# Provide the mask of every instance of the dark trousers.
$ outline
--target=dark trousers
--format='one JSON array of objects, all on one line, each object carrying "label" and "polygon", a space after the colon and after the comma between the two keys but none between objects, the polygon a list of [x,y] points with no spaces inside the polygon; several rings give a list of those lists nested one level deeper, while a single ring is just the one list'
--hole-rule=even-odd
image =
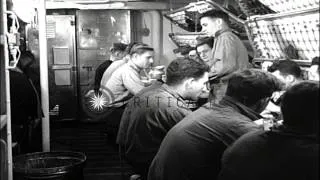
[{"label": "dark trousers", "polygon": [[15,152],[16,154],[14,155],[21,154],[22,154],[34,152],[38,152],[42,151],[42,134],[41,123],[36,124],[32,121],[31,123],[21,125],[17,125],[13,124],[12,127],[12,140],[13,142],[17,142],[19,146],[19,152]]},{"label": "dark trousers", "polygon": [[116,142],[116,138],[118,131],[122,115],[124,111],[125,107],[125,105],[120,107],[112,109],[112,111],[106,118],[106,129],[108,137],[108,139],[115,143]]},{"label": "dark trousers", "polygon": [[126,157],[127,162],[132,166],[135,173],[140,175],[141,176],[141,180],[147,180],[149,165],[150,167],[151,163],[141,162],[139,162],[132,160],[131,159]]}]

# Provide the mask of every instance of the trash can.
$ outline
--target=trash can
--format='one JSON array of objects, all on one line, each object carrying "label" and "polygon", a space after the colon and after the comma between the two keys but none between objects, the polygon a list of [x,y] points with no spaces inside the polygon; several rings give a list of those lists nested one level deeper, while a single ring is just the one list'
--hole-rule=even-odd
[{"label": "trash can", "polygon": [[16,180],[83,180],[83,170],[86,159],[85,154],[80,152],[36,152],[38,153],[33,153],[21,155],[17,156],[13,158],[13,179]]}]

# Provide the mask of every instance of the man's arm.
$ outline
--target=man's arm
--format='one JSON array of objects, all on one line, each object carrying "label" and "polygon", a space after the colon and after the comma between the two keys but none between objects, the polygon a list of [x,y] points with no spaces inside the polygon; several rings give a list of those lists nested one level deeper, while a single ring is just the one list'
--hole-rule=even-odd
[{"label": "man's arm", "polygon": [[192,112],[192,111],[186,108],[182,108],[176,109],[178,108],[173,106],[172,107],[173,103],[177,103],[176,99],[172,99],[170,100],[163,97],[159,99],[162,100],[167,101],[168,104],[159,103],[163,105],[163,106],[158,109],[156,114],[156,118],[148,118],[146,122],[147,128],[148,126],[149,131],[155,134],[158,134],[158,136],[164,138],[168,131],[179,122],[186,116]]},{"label": "man's arm", "polygon": [[135,95],[141,90],[145,87],[143,82],[141,81],[140,76],[138,73],[129,71],[122,75],[123,82],[125,87],[134,95]]},{"label": "man's arm", "polygon": [[220,72],[217,72],[219,77],[224,76],[222,75],[228,74],[236,70],[237,62],[237,56],[236,58],[237,53],[237,49],[234,42],[233,43],[232,39],[226,38],[222,39],[221,40],[217,45],[218,48],[216,50],[214,59],[216,62],[215,61],[215,66],[222,66]]}]

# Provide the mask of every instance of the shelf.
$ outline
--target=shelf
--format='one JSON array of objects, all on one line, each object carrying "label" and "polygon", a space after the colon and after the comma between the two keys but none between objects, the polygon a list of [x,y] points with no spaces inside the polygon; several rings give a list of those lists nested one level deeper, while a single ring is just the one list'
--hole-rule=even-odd
[{"label": "shelf", "polygon": [[195,47],[197,43],[197,38],[206,36],[205,34],[197,33],[170,33],[169,36],[172,41],[179,47],[188,46]]},{"label": "shelf", "polygon": [[[230,22],[231,22],[230,26],[233,30],[239,34],[246,31],[245,30],[243,26],[245,20],[238,17],[243,15],[242,11],[238,11],[234,9],[239,9],[241,8],[231,6],[225,7],[222,5],[210,0],[205,0],[207,1],[201,1],[189,3],[189,4],[183,7],[169,12],[164,15],[169,20],[183,29],[189,32],[200,32],[201,30],[201,26],[198,19],[199,15],[200,15],[205,12],[214,9],[218,9],[223,11],[229,15],[230,17]],[[228,9],[233,9],[233,13],[232,11]]]},{"label": "shelf", "polygon": [[[300,66],[305,67],[309,67],[311,64],[311,60],[306,60],[308,59],[303,60],[295,59],[290,59],[293,61],[300,65]],[[253,61],[253,63],[259,62],[270,61],[274,61],[275,59],[259,58],[255,58],[251,61]],[[281,60],[285,60],[283,59],[278,59]]]}]

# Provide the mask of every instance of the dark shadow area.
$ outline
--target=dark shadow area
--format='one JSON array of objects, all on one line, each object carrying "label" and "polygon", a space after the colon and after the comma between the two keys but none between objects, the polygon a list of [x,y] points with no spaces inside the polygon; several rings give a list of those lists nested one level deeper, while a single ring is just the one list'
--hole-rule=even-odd
[{"label": "dark shadow area", "polygon": [[51,124],[51,151],[72,151],[83,152],[87,156],[87,160],[83,171],[85,180],[128,180],[132,172],[132,167],[124,160],[120,161],[119,152],[118,146],[111,141],[113,140],[109,140],[105,130],[106,126],[104,122],[95,122],[87,123],[89,122],[71,121],[62,121],[60,122],[55,122]]}]

